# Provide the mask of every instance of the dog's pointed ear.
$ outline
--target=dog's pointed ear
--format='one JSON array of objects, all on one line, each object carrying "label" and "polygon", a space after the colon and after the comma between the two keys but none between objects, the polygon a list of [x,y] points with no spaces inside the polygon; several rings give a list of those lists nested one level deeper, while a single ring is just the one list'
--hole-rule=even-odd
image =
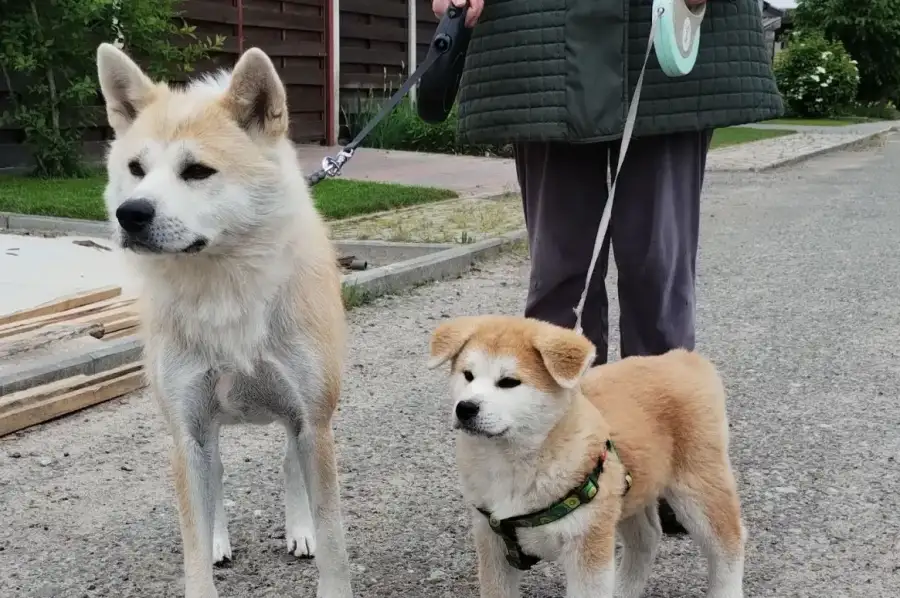
[{"label": "dog's pointed ear", "polygon": [[224,102],[226,107],[240,126],[249,133],[266,137],[277,138],[287,134],[289,119],[285,88],[269,56],[259,48],[249,48],[239,59],[234,68]]},{"label": "dog's pointed ear", "polygon": [[430,357],[427,365],[428,369],[433,369],[443,364],[447,361],[457,356],[467,342],[477,330],[481,318],[477,316],[468,316],[455,318],[439,325],[432,334],[430,342]]},{"label": "dog's pointed ear", "polygon": [[552,330],[542,330],[536,333],[533,342],[534,348],[540,355],[547,370],[556,383],[562,388],[570,389],[576,386],[586,372],[592,365],[596,355],[596,347],[592,342],[582,335],[572,330],[559,328],[554,326]]},{"label": "dog's pointed ear", "polygon": [[108,122],[117,135],[123,133],[133,123],[137,116],[151,101],[157,86],[128,55],[110,43],[103,43],[98,46],[96,57],[100,88],[105,102]]}]

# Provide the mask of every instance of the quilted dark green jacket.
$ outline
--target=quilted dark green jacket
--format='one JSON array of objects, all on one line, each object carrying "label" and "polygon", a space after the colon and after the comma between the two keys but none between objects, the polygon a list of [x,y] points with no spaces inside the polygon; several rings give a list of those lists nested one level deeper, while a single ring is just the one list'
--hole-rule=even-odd
[{"label": "quilted dark green jacket", "polygon": [[[640,71],[650,32],[652,0],[488,0],[471,40],[459,96],[460,136],[468,143],[501,143],[527,141],[599,142],[621,137],[629,102]],[[783,103],[776,87],[764,38],[758,0],[708,0],[706,15],[702,23],[699,54],[691,74],[671,79],[660,70],[655,54],[651,54],[640,101],[634,136],[644,136],[708,129],[775,118],[783,114]]]}]

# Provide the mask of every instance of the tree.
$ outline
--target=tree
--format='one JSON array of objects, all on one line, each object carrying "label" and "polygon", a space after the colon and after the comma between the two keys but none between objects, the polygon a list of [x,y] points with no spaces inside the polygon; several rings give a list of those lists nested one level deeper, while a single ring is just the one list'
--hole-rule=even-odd
[{"label": "tree", "polygon": [[900,0],[800,0],[793,16],[796,28],[822,31],[828,39],[841,41],[852,57],[857,60],[861,77],[857,99],[866,102],[877,102],[900,96]]},{"label": "tree", "polygon": [[56,0],[49,2],[34,0],[0,0],[0,74],[8,91],[8,109],[0,114],[0,124],[11,124],[23,131],[25,143],[31,151],[36,165],[35,174],[44,177],[78,176],[86,173],[81,156],[84,131],[102,121],[102,104],[96,79],[96,49],[100,42],[123,40],[128,50],[133,44],[138,54],[152,58],[147,70],[158,76],[171,75],[190,69],[192,61],[202,58],[211,50],[221,45],[222,39],[197,41],[192,28],[176,22],[175,0]]}]

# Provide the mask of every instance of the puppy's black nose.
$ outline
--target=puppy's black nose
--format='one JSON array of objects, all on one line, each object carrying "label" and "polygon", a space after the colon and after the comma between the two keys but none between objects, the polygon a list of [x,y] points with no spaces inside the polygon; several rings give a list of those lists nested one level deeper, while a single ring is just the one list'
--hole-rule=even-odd
[{"label": "puppy's black nose", "polygon": [[149,226],[155,215],[155,209],[153,204],[149,201],[145,199],[129,199],[120,205],[116,211],[116,218],[123,229],[127,232],[132,234],[142,232]]},{"label": "puppy's black nose", "polygon": [[473,401],[464,400],[458,403],[455,410],[457,418],[461,421],[468,421],[475,417],[479,413],[480,405]]}]

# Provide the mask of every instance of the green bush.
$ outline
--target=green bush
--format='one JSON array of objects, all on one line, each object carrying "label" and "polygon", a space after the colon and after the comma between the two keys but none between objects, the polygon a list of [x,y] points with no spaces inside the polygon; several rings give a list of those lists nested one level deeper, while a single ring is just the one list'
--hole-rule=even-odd
[{"label": "green bush", "polygon": [[799,0],[793,14],[794,25],[800,29],[822,31],[826,39],[840,41],[849,53],[858,60],[861,79],[859,84],[858,99],[864,102],[874,102],[897,98],[900,93],[900,0]]},{"label": "green bush", "polygon": [[[376,126],[363,142],[363,146],[370,148],[415,151],[435,153],[511,157],[512,149],[510,145],[470,145],[461,143],[458,136],[458,109],[456,104],[445,121],[436,125],[430,125],[419,118],[413,103],[406,98]],[[345,109],[344,114],[350,138],[354,137],[375,115],[389,96],[389,89],[387,84],[380,97],[370,92],[365,98],[356,101],[349,110]]]},{"label": "green bush", "polygon": [[35,0],[0,0],[0,74],[9,90],[9,109],[0,114],[0,125],[10,125],[23,131],[25,145],[29,148],[36,164],[35,175],[43,177],[88,176],[88,172],[82,161],[82,139],[86,129],[104,122],[96,77],[95,51],[100,42],[112,42],[124,38],[126,51],[149,60],[148,70],[155,75],[168,75],[190,69],[190,63],[205,56],[208,51],[221,45],[222,39],[200,42],[195,39],[192,28],[175,22],[177,0],[55,0],[51,2]]},{"label": "green bush", "polygon": [[894,102],[888,100],[877,102],[859,102],[854,104],[850,109],[850,113],[854,116],[874,119],[895,120],[900,120],[900,112]]},{"label": "green bush", "polygon": [[777,83],[791,114],[802,117],[825,117],[838,115],[853,103],[858,89],[859,75],[856,63],[848,54],[841,43],[828,41],[818,32],[796,32],[785,49],[776,55],[774,67]]}]

